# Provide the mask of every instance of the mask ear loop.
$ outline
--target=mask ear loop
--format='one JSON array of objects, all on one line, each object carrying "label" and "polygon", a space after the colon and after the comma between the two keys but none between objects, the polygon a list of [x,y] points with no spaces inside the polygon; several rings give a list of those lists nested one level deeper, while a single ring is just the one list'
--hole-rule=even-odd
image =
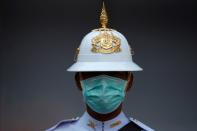
[{"label": "mask ear loop", "polygon": [[81,83],[82,77],[82,75],[80,71],[79,73],[79,80],[81,87],[81,88],[83,92],[83,88]]},{"label": "mask ear loop", "polygon": [[128,72],[127,83],[131,78],[131,72]]},{"label": "mask ear loop", "polygon": [[[128,86],[128,82],[129,82],[131,76],[131,72],[128,72],[128,74],[126,86],[127,87]],[[127,94],[126,91],[127,93],[127,89],[126,87],[125,89],[125,95]]]},{"label": "mask ear loop", "polygon": [[131,73],[132,72],[129,72],[128,79],[130,79]]},{"label": "mask ear loop", "polygon": [[131,72],[129,72],[127,79],[127,81],[125,85],[126,86],[124,91],[125,95],[124,100],[122,101],[122,105],[124,101],[127,96],[127,87],[131,74]]},{"label": "mask ear loop", "polygon": [[81,82],[82,78],[83,78],[81,72],[77,72],[79,73],[79,81],[81,86],[81,90],[83,98],[84,103],[86,103],[87,105],[85,98],[83,94],[84,89]]}]

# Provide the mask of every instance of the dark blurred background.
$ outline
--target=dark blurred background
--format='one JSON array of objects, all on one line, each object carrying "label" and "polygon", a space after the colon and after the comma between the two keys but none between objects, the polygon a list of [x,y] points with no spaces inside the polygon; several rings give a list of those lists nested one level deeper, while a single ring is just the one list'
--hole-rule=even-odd
[{"label": "dark blurred background", "polygon": [[[0,108],[0,131],[40,131],[49,128],[57,122],[63,119],[67,119],[82,115],[85,109],[80,91],[77,90],[73,78],[74,74],[65,71],[73,62],[75,51],[84,35],[94,29],[99,27],[99,17],[102,4],[102,0],[74,0],[70,1],[64,0],[7,0],[2,2],[1,21],[0,32],[1,32],[0,51]],[[177,0],[106,0],[106,4],[109,17],[109,26],[123,33],[128,40],[135,52],[134,61],[145,69],[143,72],[134,72],[135,79],[134,88],[130,92],[124,104],[124,110],[128,116],[132,116],[153,128],[159,131],[192,131],[197,130],[197,52],[197,24],[196,5],[195,0],[189,0],[185,1]]]}]

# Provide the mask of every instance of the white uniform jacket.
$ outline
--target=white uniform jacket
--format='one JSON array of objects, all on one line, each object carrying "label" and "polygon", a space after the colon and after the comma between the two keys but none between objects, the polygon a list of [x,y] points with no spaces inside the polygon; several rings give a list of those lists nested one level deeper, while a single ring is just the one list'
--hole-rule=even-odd
[{"label": "white uniform jacket", "polygon": [[102,122],[103,121],[99,121],[90,116],[86,111],[82,116],[81,118],[66,120],[61,121],[54,126],[47,130],[45,131],[154,131],[154,130],[137,120],[132,118],[127,118],[123,112],[122,112],[116,117],[110,120]]}]

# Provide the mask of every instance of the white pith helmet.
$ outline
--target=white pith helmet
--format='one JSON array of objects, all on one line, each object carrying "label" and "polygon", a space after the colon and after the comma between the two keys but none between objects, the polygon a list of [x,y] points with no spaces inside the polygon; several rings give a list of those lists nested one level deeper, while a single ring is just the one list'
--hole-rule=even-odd
[{"label": "white pith helmet", "polygon": [[100,18],[100,23],[101,21],[102,28],[96,29],[87,34],[83,39],[76,53],[76,61],[72,66],[67,69],[67,71],[76,72],[86,72],[107,71],[140,71],[143,69],[137,65],[137,64],[133,62],[132,57],[131,49],[126,39],[121,33],[117,31],[112,29],[106,28],[106,26],[108,22],[107,14],[106,12],[104,2]]}]

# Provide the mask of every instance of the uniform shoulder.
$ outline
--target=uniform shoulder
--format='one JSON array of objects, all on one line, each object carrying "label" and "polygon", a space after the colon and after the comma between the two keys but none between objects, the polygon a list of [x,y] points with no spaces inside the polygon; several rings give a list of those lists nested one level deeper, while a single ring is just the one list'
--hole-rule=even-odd
[{"label": "uniform shoulder", "polygon": [[155,131],[155,130],[149,127],[143,123],[139,121],[136,119],[130,117],[130,119],[129,117],[130,121],[134,122],[134,123],[143,129],[143,131]]},{"label": "uniform shoulder", "polygon": [[44,131],[55,131],[60,128],[64,127],[75,122],[80,118],[78,117],[76,118],[64,120],[62,120],[50,128]]}]

